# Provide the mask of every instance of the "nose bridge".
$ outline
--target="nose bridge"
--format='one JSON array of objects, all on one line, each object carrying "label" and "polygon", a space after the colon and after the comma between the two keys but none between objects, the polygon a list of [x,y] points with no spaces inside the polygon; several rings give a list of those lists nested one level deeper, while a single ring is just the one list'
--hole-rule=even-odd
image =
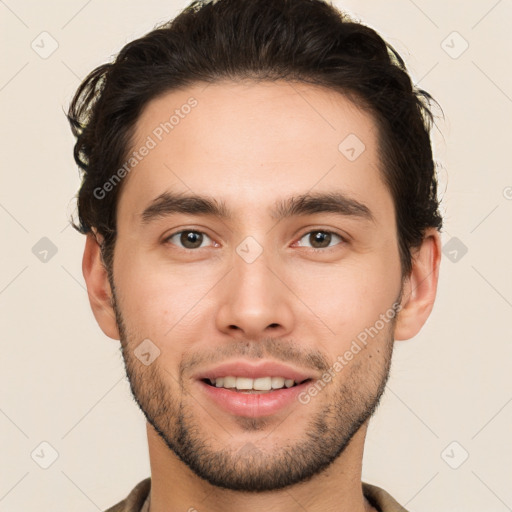
[{"label": "nose bridge", "polygon": [[269,259],[268,250],[266,254],[261,254],[253,261],[248,261],[241,257],[237,254],[234,258],[234,291],[239,300],[245,302],[247,306],[252,303],[254,307],[260,307],[265,302],[270,303],[262,300],[264,296],[270,297],[277,292],[274,288],[276,283],[272,282],[275,278],[269,268],[270,264]]},{"label": "nose bridge", "polygon": [[290,292],[276,276],[272,267],[278,262],[270,250],[264,248],[249,236],[237,247],[233,257],[233,270],[229,273],[228,280],[223,288],[221,302],[219,306],[217,320],[218,328],[226,332],[235,330],[243,332],[245,336],[257,337],[266,334],[277,334],[277,330],[283,334],[291,329],[293,321],[292,305],[290,301]]}]

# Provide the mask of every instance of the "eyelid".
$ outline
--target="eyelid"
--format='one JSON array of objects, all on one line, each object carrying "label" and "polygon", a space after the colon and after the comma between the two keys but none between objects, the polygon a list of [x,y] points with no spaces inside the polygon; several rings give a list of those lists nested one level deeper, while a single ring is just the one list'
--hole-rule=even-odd
[{"label": "eyelid", "polygon": [[317,248],[309,246],[299,245],[301,247],[306,247],[311,250],[316,251],[320,251],[324,252],[335,248],[340,245],[347,244],[348,242],[348,237],[330,229],[316,228],[313,229],[309,228],[306,232],[302,233],[297,239],[297,242],[294,242],[294,244],[298,242],[306,236],[310,235],[310,234],[319,232],[328,234],[333,235],[339,238],[342,241],[334,245],[323,248]]},{"label": "eyelid", "polygon": [[193,228],[180,228],[180,229],[169,234],[164,236],[163,243],[168,243],[175,246],[180,249],[187,251],[196,251],[199,249],[203,249],[208,246],[203,247],[199,247],[194,249],[190,249],[179,245],[170,241],[174,236],[182,234],[184,232],[191,232],[198,233],[209,239],[215,244],[219,244],[214,241],[212,237],[205,232],[199,229]]}]

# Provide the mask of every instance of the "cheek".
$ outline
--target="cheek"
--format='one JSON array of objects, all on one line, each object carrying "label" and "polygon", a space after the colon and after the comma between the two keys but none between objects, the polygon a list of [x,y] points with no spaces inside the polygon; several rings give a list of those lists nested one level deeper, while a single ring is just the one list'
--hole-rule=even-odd
[{"label": "cheek", "polygon": [[132,326],[139,333],[147,337],[161,340],[165,344],[169,340],[185,326],[189,329],[198,324],[198,316],[207,302],[208,292],[216,282],[212,271],[187,270],[147,264],[142,258],[132,254],[129,258],[119,258],[115,271],[117,295],[123,299],[120,303],[123,315],[128,326]]},{"label": "cheek", "polygon": [[381,315],[389,311],[398,295],[400,283],[400,273],[399,266],[395,260],[392,267],[384,258],[369,258],[363,265],[361,261],[339,265],[331,265],[315,269],[303,269],[299,272],[288,273],[291,286],[299,299],[306,305],[309,312],[306,318],[317,317],[326,327],[326,331],[344,343],[348,343],[365,329],[374,325]]}]

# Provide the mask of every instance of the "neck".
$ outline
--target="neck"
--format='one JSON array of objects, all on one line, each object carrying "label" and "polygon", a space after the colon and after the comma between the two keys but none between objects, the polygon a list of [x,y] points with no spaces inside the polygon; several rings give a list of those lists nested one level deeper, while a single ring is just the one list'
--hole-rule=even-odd
[{"label": "neck", "polygon": [[298,508],[314,512],[376,512],[363,495],[361,481],[362,461],[367,422],[360,428],[342,454],[325,470],[306,481],[280,490],[256,493],[234,491],[213,486],[193,473],[168,447],[148,422],[147,429],[151,471],[150,512],[166,512],[170,510],[185,510],[191,512],[233,512],[237,511],[252,512],[264,510],[279,512],[295,512]]}]

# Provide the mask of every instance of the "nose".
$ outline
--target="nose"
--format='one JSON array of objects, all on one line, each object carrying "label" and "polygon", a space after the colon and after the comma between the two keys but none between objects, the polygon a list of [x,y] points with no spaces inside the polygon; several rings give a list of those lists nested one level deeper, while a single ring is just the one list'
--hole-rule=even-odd
[{"label": "nose", "polygon": [[284,277],[279,275],[278,265],[270,266],[264,251],[255,261],[249,263],[235,253],[234,258],[234,267],[226,277],[220,290],[221,295],[216,317],[216,326],[222,332],[229,335],[246,339],[258,339],[264,336],[286,336],[292,331],[294,322],[293,294],[286,284]]}]

